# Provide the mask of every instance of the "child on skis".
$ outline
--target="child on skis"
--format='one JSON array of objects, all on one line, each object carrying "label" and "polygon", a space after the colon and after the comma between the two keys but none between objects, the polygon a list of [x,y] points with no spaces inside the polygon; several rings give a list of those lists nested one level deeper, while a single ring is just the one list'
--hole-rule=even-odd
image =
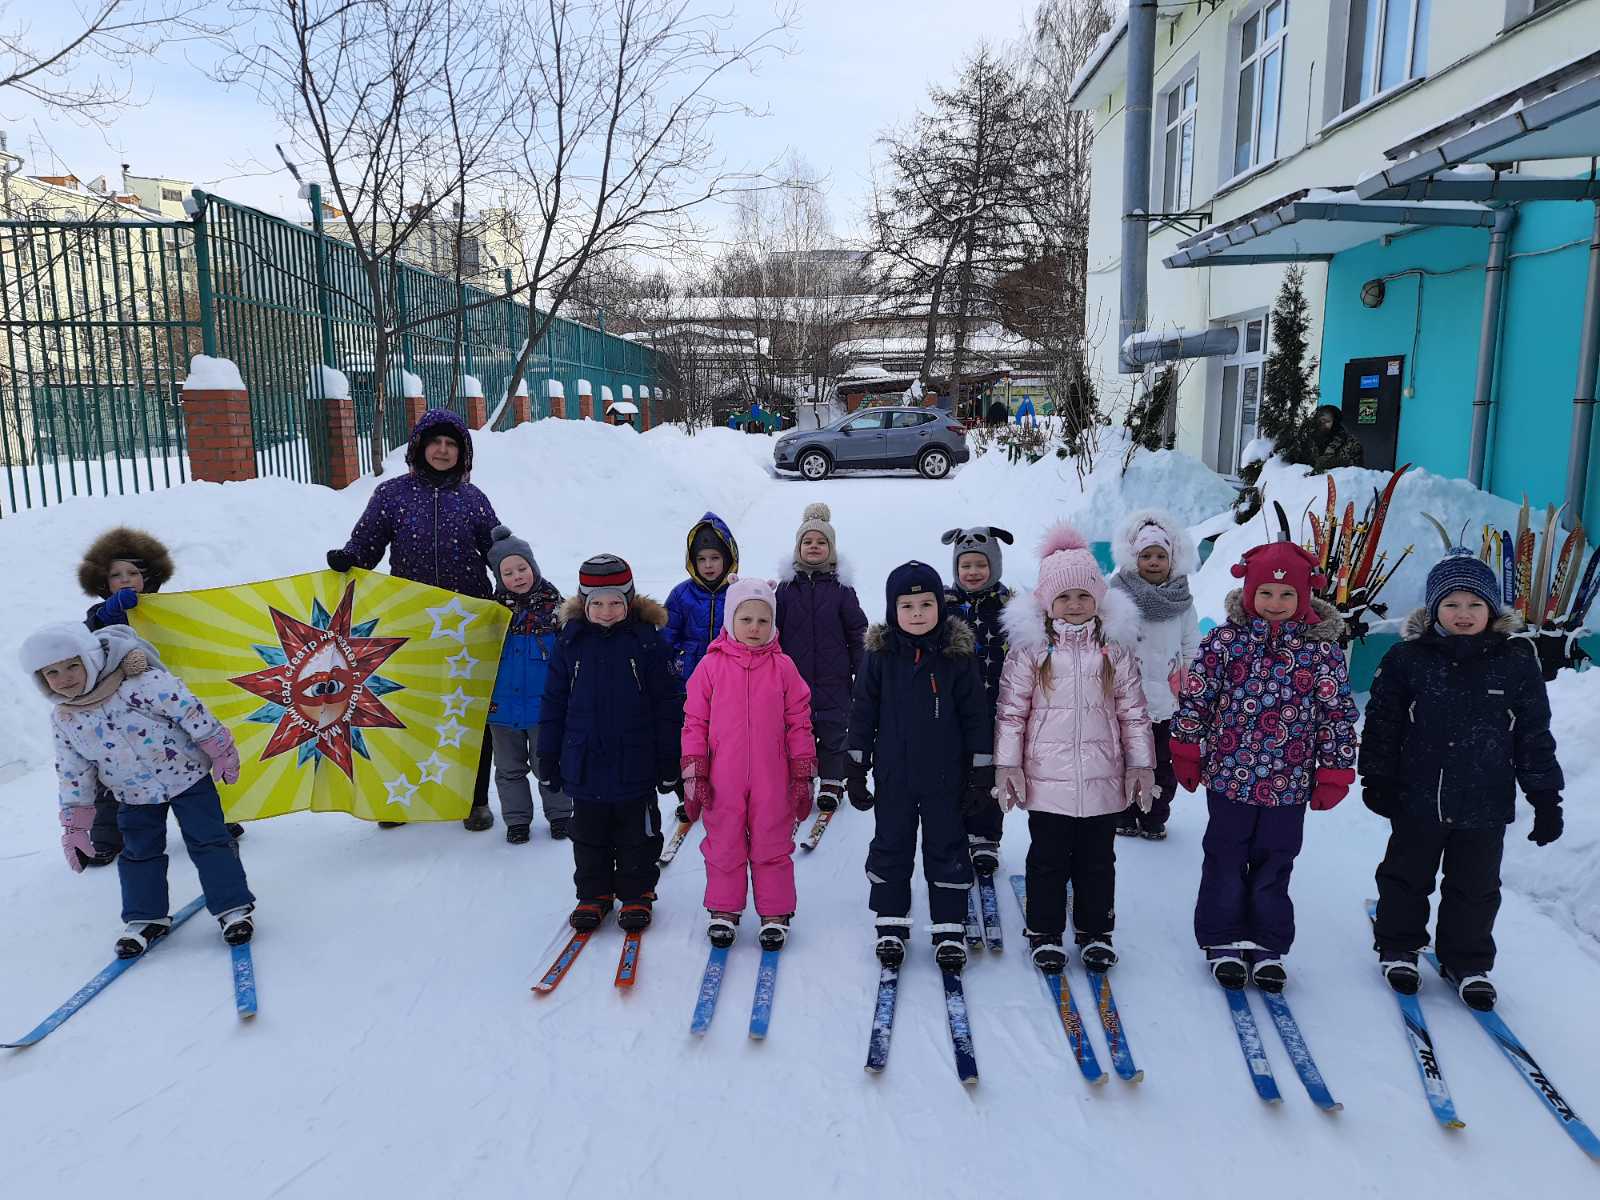
[{"label": "child on skis", "polygon": [[[980,669],[989,721],[993,729],[1000,679],[1008,646],[1001,617],[1014,592],[1001,581],[1002,555],[1001,545],[1015,542],[1011,532],[993,526],[946,530],[940,541],[952,547],[953,584],[944,592],[947,611],[965,621],[975,635],[975,655]],[[965,818],[968,846],[977,875],[992,876],[999,866],[998,851],[1003,828],[1003,813],[999,801],[978,805]]]},{"label": "child on skis", "polygon": [[776,592],[777,626],[782,632],[783,652],[788,655],[811,691],[811,719],[819,777],[817,808],[825,813],[837,810],[844,796],[846,771],[846,736],[852,685],[864,654],[863,640],[868,623],[853,588],[843,581],[830,511],[826,503],[807,504],[796,536],[791,577],[778,585]]},{"label": "child on skis", "polygon": [[1189,592],[1188,575],[1198,567],[1198,553],[1182,524],[1171,514],[1161,510],[1141,510],[1128,516],[1111,546],[1117,570],[1109,586],[1129,596],[1137,610],[1138,634],[1134,646],[1140,666],[1143,691],[1153,725],[1155,756],[1155,791],[1148,811],[1130,803],[1118,821],[1117,834],[1164,840],[1176,783],[1170,751],[1171,720],[1176,710],[1177,697],[1199,645],[1198,616]]},{"label": "child on skis", "polygon": [[714,513],[708,511],[690,530],[687,540],[686,566],[690,576],[672,589],[666,603],[668,621],[663,635],[674,656],[671,668],[681,682],[689,678],[724,624],[726,590],[731,575],[738,570],[738,548],[729,527]]},{"label": "child on skis", "polygon": [[[899,966],[905,955],[905,936],[912,924],[910,879],[921,825],[923,871],[928,884],[932,937],[940,970],[959,972],[965,964],[964,921],[973,875],[962,814],[993,800],[992,734],[971,629],[958,618],[947,616],[943,583],[934,567],[912,560],[892,570],[885,585],[886,621],[867,630],[865,659],[856,680],[848,732],[848,788],[851,805],[863,811],[875,808],[875,831],[866,860],[871,906],[876,914],[876,955],[885,966]],[[866,787],[868,769],[876,778],[876,800]]]},{"label": "child on skis", "polygon": [[570,834],[574,850],[577,905],[568,921],[577,931],[596,929],[619,898],[618,926],[633,931],[650,925],[663,841],[657,795],[672,792],[677,786],[682,699],[668,668],[669,651],[659,632],[668,617],[658,602],[636,594],[630,565],[614,555],[602,554],[583,562],[579,575],[579,593],[561,607],[562,627],[549,663],[540,714],[539,781],[544,788],[562,791],[574,801]]},{"label": "child on skis", "polygon": [[1288,882],[1302,842],[1306,808],[1324,812],[1338,805],[1355,779],[1357,713],[1351,697],[1346,662],[1338,641],[1344,624],[1331,605],[1312,594],[1323,582],[1312,554],[1286,540],[1254,547],[1231,570],[1244,584],[1226,597],[1227,620],[1204,636],[1188,674],[1173,725],[1171,751],[1177,783],[1189,792],[1206,785],[1209,816],[1195,917],[1195,935],[1219,984],[1237,991],[1251,979],[1264,991],[1281,992],[1288,979],[1282,960],[1294,939],[1294,913]]},{"label": "child on skis", "polygon": [[171,928],[166,849],[168,809],[175,815],[204,892],[208,909],[218,919],[226,943],[237,946],[252,939],[254,902],[235,845],[226,828],[213,776],[228,784],[238,780],[239,756],[231,735],[128,626],[113,624],[93,633],[77,623],[46,626],[22,642],[20,664],[54,707],[51,715],[59,783],[62,842],[69,867],[78,872],[93,849],[90,836],[97,787],[106,786],[119,800],[118,822],[125,845],[118,862],[125,929],[115,945],[118,958],[135,958]]},{"label": "child on skis", "polygon": [[[511,621],[504,643],[488,717],[489,733],[492,739],[494,768],[508,844],[527,844],[533,817],[532,793],[528,780],[531,762],[536,758],[542,700],[559,625],[558,616],[564,597],[542,574],[528,544],[502,525],[494,527],[487,558],[496,581],[495,599],[511,611]],[[564,794],[540,784],[540,798],[553,840],[567,837],[573,803]]]},{"label": "child on skis", "polygon": [[811,693],[791,659],[780,649],[774,619],[776,599],[772,584],[756,579],[737,579],[728,587],[724,627],[688,681],[681,745],[681,770],[690,820],[704,816],[706,834],[701,846],[706,865],[705,905],[709,913],[708,936],[715,947],[731,947],[745,902],[747,869],[761,923],[759,941],[764,951],[782,948],[796,905],[793,862],[795,824],[809,814],[816,763],[810,715]]},{"label": "child on skis", "polygon": [[1065,969],[1066,897],[1071,883],[1074,937],[1086,969],[1104,972],[1114,965],[1115,828],[1120,815],[1129,805],[1148,809],[1152,798],[1154,753],[1150,721],[1131,644],[1137,628],[1136,610],[1124,594],[1109,590],[1083,537],[1068,524],[1054,526],[1042,544],[1038,584],[1006,609],[1005,626],[1010,645],[999,688],[995,750],[997,795],[1002,806],[1026,808],[1031,842],[1027,857],[1027,935],[1036,966],[1055,975]]},{"label": "child on skis", "polygon": [[1550,730],[1550,710],[1537,655],[1525,639],[1513,638],[1523,619],[1504,607],[1496,574],[1468,550],[1456,547],[1429,572],[1425,604],[1404,622],[1403,640],[1387,652],[1373,683],[1359,760],[1366,806],[1392,823],[1387,851],[1377,870],[1378,902],[1374,939],[1381,971],[1395,990],[1409,996],[1419,989],[1418,951],[1428,943],[1429,899],[1443,863],[1443,878],[1434,946],[1445,976],[1469,1006],[1483,1012],[1493,1008],[1497,993],[1487,977],[1496,956],[1493,927],[1500,901],[1499,871],[1506,827],[1513,820],[1518,783],[1535,809],[1530,840],[1543,847],[1561,837],[1563,776]]}]

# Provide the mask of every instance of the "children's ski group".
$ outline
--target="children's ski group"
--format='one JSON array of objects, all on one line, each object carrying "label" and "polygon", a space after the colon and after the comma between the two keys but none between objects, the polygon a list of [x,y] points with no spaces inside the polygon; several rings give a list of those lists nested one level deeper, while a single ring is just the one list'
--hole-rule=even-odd
[{"label": "children's ski group", "polygon": [[[1384,976],[1402,995],[1416,992],[1433,890],[1441,886],[1436,947],[1446,974],[1473,1008],[1490,1009],[1500,857],[1518,786],[1535,807],[1534,842],[1561,836],[1561,785],[1542,674],[1492,571],[1459,548],[1432,568],[1425,599],[1377,674],[1360,746],[1337,613],[1315,597],[1317,559],[1288,540],[1258,545],[1238,562],[1224,620],[1202,637],[1187,581],[1199,558],[1181,523],[1159,510],[1133,513],[1116,533],[1109,579],[1076,529],[1058,524],[1041,542],[1035,586],[1015,591],[1001,579],[1010,532],[987,525],[946,531],[951,576],[913,558],[887,575],[881,621],[870,625],[844,568],[827,505],[806,506],[781,583],[741,575],[734,532],[709,512],[685,536],[686,577],[662,605],[637,592],[628,562],[604,552],[581,563],[576,595],[564,597],[470,479],[471,437],[458,416],[430,410],[411,433],[405,475],[381,484],[331,569],[375,568],[387,552],[394,575],[497,601],[512,610],[466,828],[488,829],[491,763],[509,843],[529,841],[535,781],[551,836],[573,843],[576,931],[596,929],[613,909],[628,931],[650,925],[663,844],[660,796],[676,795],[679,819],[703,823],[708,939],[732,945],[751,890],[763,949],[781,948],[799,908],[792,859],[798,822],[848,801],[875,818],[866,864],[878,959],[896,968],[907,954],[919,836],[934,957],[945,972],[961,971],[969,888],[998,869],[1003,811],[1027,812],[1026,934],[1037,967],[1059,975],[1073,946],[1088,969],[1103,975],[1116,963],[1116,836],[1163,840],[1176,788],[1204,793],[1208,814],[1193,933],[1221,985],[1281,992],[1295,929],[1290,877],[1312,813],[1334,808],[1360,775],[1365,803],[1392,827],[1377,879],[1376,949]],[[73,870],[117,861],[124,905],[117,955],[134,958],[170,927],[164,832],[171,808],[227,942],[249,941],[256,906],[214,782],[237,779],[234,739],[126,624],[128,611],[174,575],[170,554],[149,534],[118,528],[89,548],[79,578],[96,600],[85,623],[49,625],[23,642],[21,663],[51,703],[65,853]]]}]

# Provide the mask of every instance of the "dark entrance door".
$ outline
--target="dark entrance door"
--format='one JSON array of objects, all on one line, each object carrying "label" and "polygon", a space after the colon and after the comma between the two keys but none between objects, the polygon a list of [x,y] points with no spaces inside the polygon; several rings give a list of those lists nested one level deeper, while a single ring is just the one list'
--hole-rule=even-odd
[{"label": "dark entrance door", "polygon": [[1350,359],[1345,366],[1342,406],[1344,428],[1361,442],[1364,454],[1364,465],[1370,469],[1392,470],[1395,466],[1404,373],[1404,356]]}]

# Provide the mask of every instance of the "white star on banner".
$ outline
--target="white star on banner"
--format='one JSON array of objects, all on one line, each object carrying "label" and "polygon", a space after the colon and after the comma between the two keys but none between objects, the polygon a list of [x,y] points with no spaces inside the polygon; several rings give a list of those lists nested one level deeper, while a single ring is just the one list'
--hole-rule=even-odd
[{"label": "white star on banner", "polygon": [[443,716],[465,715],[470,699],[459,685],[454,692],[441,697],[444,704]]},{"label": "white star on banner", "polygon": [[438,733],[440,746],[459,747],[463,736],[468,730],[466,726],[452,718],[439,728]]},{"label": "white star on banner", "polygon": [[[448,603],[442,606],[429,607],[425,610],[433,621],[432,638],[449,637],[464,645],[465,639],[465,629],[476,617],[463,608],[458,597],[452,597]],[[446,626],[445,621],[451,617],[459,619],[451,626]]]},{"label": "white star on banner", "polygon": [[449,665],[448,677],[471,677],[473,668],[477,665],[479,660],[471,657],[464,647],[457,655],[447,657],[446,660]]},{"label": "white star on banner", "polygon": [[415,798],[417,788],[403,776],[385,782],[385,786],[388,793],[388,802],[408,808]]},{"label": "white star on banner", "polygon": [[443,783],[444,775],[448,768],[446,764],[436,751],[427,759],[419,763],[421,783]]}]

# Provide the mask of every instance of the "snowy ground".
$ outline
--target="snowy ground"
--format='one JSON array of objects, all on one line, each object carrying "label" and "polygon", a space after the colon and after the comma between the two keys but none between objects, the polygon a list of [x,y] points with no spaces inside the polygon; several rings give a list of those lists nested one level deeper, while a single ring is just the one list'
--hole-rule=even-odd
[{"label": "snowy ground", "polygon": [[[1041,1194],[1103,1186],[1127,1197],[1229,1197],[1262,1187],[1290,1196],[1589,1194],[1596,1174],[1455,1001],[1431,981],[1423,998],[1466,1131],[1447,1136],[1430,1119],[1392,1002],[1373,969],[1362,910],[1385,830],[1355,799],[1313,818],[1294,884],[1301,922],[1291,999],[1343,1112],[1330,1118],[1311,1107],[1270,1029],[1263,1030],[1286,1102],[1269,1110],[1256,1100],[1215,987],[1201,970],[1189,931],[1204,807],[1182,796],[1166,844],[1120,842],[1118,998],[1145,1083],[1085,1085],[1022,950],[1019,915],[1003,891],[1007,951],[972,964],[966,976],[982,1082],[970,1092],[955,1080],[936,972],[920,935],[905,973],[889,1071],[878,1079],[862,1072],[876,972],[861,869],[871,818],[846,809],[816,854],[796,863],[802,900],[765,1045],[745,1038],[756,951],[748,935],[735,952],[715,1024],[703,1043],[686,1033],[703,959],[700,861],[693,839],[664,876],[634,995],[610,987],[619,935],[608,928],[551,998],[530,995],[570,901],[570,850],[541,836],[524,848],[448,825],[386,831],[340,816],[295,816],[252,825],[242,851],[263,908],[256,950],[262,1013],[250,1026],[236,1022],[221,939],[203,915],[40,1046],[0,1062],[7,1195],[34,1198],[102,1192],[170,1197],[601,1196],[642,1188],[663,1196]],[[881,615],[884,571],[911,554],[948,568],[940,531],[983,521],[1015,530],[1008,579],[1032,579],[1031,543],[1051,518],[1078,513],[1096,536],[1130,504],[1170,503],[1197,522],[1226,502],[1226,489],[1180,455],[1142,462],[1124,492],[1107,471],[1083,495],[1055,462],[1019,469],[986,457],[943,484],[908,478],[841,479],[814,486],[770,478],[767,440],[718,431],[695,440],[554,422],[482,439],[476,479],[564,588],[582,556],[607,548],[629,555],[644,588],[660,596],[680,575],[684,528],[708,506],[733,523],[750,570],[776,572],[805,502],[826,499],[870,616]],[[1539,851],[1511,830],[1500,924],[1502,1010],[1583,1115],[1600,1117],[1600,1040],[1581,1032],[1600,986],[1600,898],[1593,868],[1600,818],[1582,805],[1598,783],[1592,730],[1600,673],[1554,689],[1572,800],[1566,840]],[[82,610],[71,579],[77,549],[113,518],[146,525],[173,544],[179,589],[308,570],[348,530],[372,483],[340,493],[262,481],[66,505],[0,522],[0,553],[29,583],[0,631],[3,658],[36,622]],[[0,1036],[25,1031],[108,959],[118,905],[114,871],[72,876],[61,863],[41,704],[17,680],[0,694],[0,934]],[[1014,813],[1005,844],[1007,870],[1021,870],[1027,828]],[[171,867],[176,904],[198,891],[181,852]]]}]

